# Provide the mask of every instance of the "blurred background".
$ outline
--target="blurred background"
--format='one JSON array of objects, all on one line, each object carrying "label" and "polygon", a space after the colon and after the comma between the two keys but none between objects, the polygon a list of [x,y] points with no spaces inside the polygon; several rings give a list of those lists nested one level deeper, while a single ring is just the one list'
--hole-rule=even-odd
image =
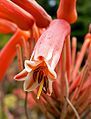
[{"label": "blurred background", "polygon": [[[19,97],[20,90],[17,91],[16,88],[20,86],[19,85],[22,87],[22,83],[21,82],[18,86],[18,83],[13,80],[12,82],[12,80],[14,75],[17,71],[16,60],[11,66],[7,72],[5,76],[4,80],[1,85],[0,87],[3,87],[0,90],[0,96],[2,96],[3,100],[3,104],[2,102],[0,107],[0,119],[25,119],[24,106],[24,98],[22,98],[22,101]],[[91,22],[91,0],[77,0],[77,7],[78,15],[78,19],[76,23],[72,25],[72,32],[71,37],[74,36],[76,36],[78,40],[78,49],[80,49],[81,45],[82,44],[84,40],[84,36],[88,31],[88,27]],[[36,0],[52,17],[53,19],[56,18],[56,12],[58,7],[59,1],[60,0]],[[42,113],[38,113],[41,111],[37,108],[35,109],[36,105],[29,114],[31,115],[31,119],[44,119],[44,115],[43,117]],[[0,49],[4,48],[3,47],[7,42],[11,36],[11,34],[7,35],[0,34]],[[1,109],[3,106],[5,107],[4,110]],[[23,96],[24,97],[24,94],[22,94]],[[3,94],[1,94],[2,93],[3,91]],[[4,112],[3,114],[2,111]],[[17,110],[18,108],[18,112]]]}]

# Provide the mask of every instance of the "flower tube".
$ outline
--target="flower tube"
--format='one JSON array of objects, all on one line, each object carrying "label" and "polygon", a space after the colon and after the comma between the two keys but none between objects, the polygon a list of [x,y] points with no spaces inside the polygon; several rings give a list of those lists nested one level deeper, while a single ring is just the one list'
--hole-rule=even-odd
[{"label": "flower tube", "polygon": [[0,67],[3,67],[1,68],[0,69],[0,80],[2,80],[3,76],[4,76],[7,69],[12,62],[14,58],[16,55],[16,45],[19,44],[20,44],[21,46],[22,42],[21,38],[23,37],[27,40],[29,37],[30,36],[26,33],[18,29],[17,29],[16,33],[13,35],[9,41],[1,51],[0,54]]},{"label": "flower tube", "polygon": [[76,0],[60,0],[59,9],[58,7],[57,14],[57,18],[61,19],[65,19],[66,21],[70,23],[74,23],[77,19],[77,15],[76,6]]},{"label": "flower tube", "polygon": [[47,27],[52,19],[51,18],[43,8],[34,0],[12,0],[13,2],[17,4],[25,10],[31,14],[34,18],[38,27]]},{"label": "flower tube", "polygon": [[29,92],[33,90],[39,86],[38,94],[37,95],[37,99],[39,99],[39,97],[42,91],[43,91],[48,94],[51,94],[52,92],[52,83],[57,77],[56,72],[54,70],[58,62],[59,61],[63,46],[64,42],[66,38],[70,33],[70,26],[65,20],[61,20],[57,19],[55,20],[53,20],[47,30],[43,32],[43,33],[39,39],[36,44],[33,52],[31,56],[30,60],[25,60],[25,69],[14,77],[14,79],[20,81],[24,81],[24,90]]},{"label": "flower tube", "polygon": [[30,14],[15,4],[11,1],[7,0],[0,0],[0,18],[4,18],[5,19],[13,22],[18,25],[21,29],[27,30],[31,28],[34,22],[34,20],[32,16],[30,15],[32,14]]},{"label": "flower tube", "polygon": [[0,17],[0,33],[9,34],[7,33],[12,33],[16,32],[17,28],[17,26],[13,23],[4,19],[1,19]]}]

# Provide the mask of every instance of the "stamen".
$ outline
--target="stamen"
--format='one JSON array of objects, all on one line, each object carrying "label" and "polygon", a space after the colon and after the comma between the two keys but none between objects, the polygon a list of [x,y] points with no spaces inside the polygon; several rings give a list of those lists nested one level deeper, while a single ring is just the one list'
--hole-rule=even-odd
[{"label": "stamen", "polygon": [[43,90],[46,95],[48,88],[48,80],[47,76],[44,76],[44,81]]},{"label": "stamen", "polygon": [[39,99],[40,95],[41,94],[44,82],[44,80],[43,78],[40,84],[39,91],[38,89],[37,99]]},{"label": "stamen", "polygon": [[44,76],[44,79],[45,81],[49,79],[48,78],[47,76]]},{"label": "stamen", "polygon": [[37,76],[38,72],[39,71],[34,71],[33,76],[33,80],[36,81]]},{"label": "stamen", "polygon": [[22,72],[14,77],[14,79],[19,80],[17,79],[21,79],[27,76],[28,73],[25,71],[23,72]]},{"label": "stamen", "polygon": [[44,66],[41,66],[39,67],[34,70],[33,77],[33,78],[35,82],[38,78],[38,83],[40,83],[43,77],[43,75],[45,71],[44,72],[45,68]]},{"label": "stamen", "polygon": [[38,82],[39,84],[42,80],[43,76],[43,71],[40,71],[39,73]]},{"label": "stamen", "polygon": [[38,72],[40,69],[40,67],[39,67],[35,69],[34,72]]}]

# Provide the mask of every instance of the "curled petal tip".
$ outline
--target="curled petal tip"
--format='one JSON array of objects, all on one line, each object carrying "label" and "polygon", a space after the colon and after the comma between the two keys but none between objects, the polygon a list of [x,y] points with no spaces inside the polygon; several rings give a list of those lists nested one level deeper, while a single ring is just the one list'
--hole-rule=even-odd
[{"label": "curled petal tip", "polygon": [[18,80],[18,75],[15,75],[14,78],[14,80]]},{"label": "curled petal tip", "polygon": [[14,80],[19,81],[24,81],[25,79],[24,78],[20,78],[16,75],[15,77],[14,75]]},{"label": "curled petal tip", "polygon": [[55,71],[54,72],[54,79],[57,79],[57,75]]},{"label": "curled petal tip", "polygon": [[51,70],[52,71],[49,70],[48,74],[50,78],[51,81],[53,81],[57,79],[57,75],[55,71]]},{"label": "curled petal tip", "polygon": [[16,76],[14,76],[14,80],[16,80]]},{"label": "curled petal tip", "polygon": [[18,74],[14,76],[14,79],[18,81],[24,81],[28,73],[27,73],[25,69]]},{"label": "curled petal tip", "polygon": [[32,66],[29,60],[25,60],[25,69],[27,72],[31,72],[32,70]]}]

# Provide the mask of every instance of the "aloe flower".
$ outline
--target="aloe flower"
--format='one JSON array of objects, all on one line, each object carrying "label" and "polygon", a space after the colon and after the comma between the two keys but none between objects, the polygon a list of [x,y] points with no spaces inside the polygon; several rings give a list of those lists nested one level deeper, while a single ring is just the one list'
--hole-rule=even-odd
[{"label": "aloe flower", "polygon": [[[1,0],[0,3],[0,18],[2,18],[13,22],[18,25],[21,29],[26,30],[30,30],[32,27],[35,21],[36,23],[39,27],[47,27],[49,24],[51,20],[51,18],[46,12],[43,8],[34,1],[24,0],[22,2],[20,1],[14,1],[14,2],[7,0]],[[19,6],[16,4],[14,3],[19,3],[20,6]]]},{"label": "aloe flower", "polygon": [[30,14],[15,4],[11,1],[7,0],[1,0],[0,3],[0,18],[2,18],[8,20],[9,20],[15,23],[22,29],[27,30],[31,28],[34,22],[34,20],[31,14]]},{"label": "aloe flower", "polygon": [[76,6],[76,0],[60,0],[59,9],[58,7],[57,13],[57,17],[60,19],[64,19],[70,23],[74,23],[77,19],[77,15]]},{"label": "aloe flower", "polygon": [[[29,37],[29,33],[21,31],[20,29],[16,29],[16,31],[14,35],[12,36],[8,42],[0,52],[0,65],[1,67],[3,63],[3,65],[2,70],[0,67],[0,79],[1,81],[3,77],[8,67],[9,67],[13,60],[16,55],[16,46],[18,43],[21,47],[22,46],[22,42],[21,38],[24,37],[27,41]],[[13,29],[17,28],[13,26]],[[6,32],[5,29],[4,32]],[[10,27],[9,30],[11,27],[10,25]]]},{"label": "aloe flower", "polygon": [[[3,63],[4,64],[1,72],[1,68],[0,70],[0,80],[2,79],[5,74],[5,73],[7,69],[10,65],[15,57],[17,52],[16,49],[17,44],[23,47],[23,38],[25,41],[25,45],[27,41],[32,38],[34,38],[36,42],[37,40],[41,34],[42,33],[42,29],[39,29],[36,25],[43,27],[47,27],[49,24],[51,20],[51,18],[42,7],[35,2],[32,2],[33,7],[31,9],[33,10],[32,13],[30,13],[25,10],[17,5],[13,2],[8,0],[1,0],[0,3],[0,33],[6,34],[10,33],[14,33],[14,35],[12,37],[1,51],[0,54],[0,59],[3,59],[1,60],[0,61],[0,65],[1,67]],[[34,10],[40,17],[40,19],[36,18],[35,12],[34,14],[32,14]],[[31,2],[29,2],[30,5],[31,7]],[[26,2],[25,0],[24,4]],[[23,31],[26,30],[28,31]],[[36,20],[36,24],[35,22]],[[44,25],[43,23],[44,21]]]},{"label": "aloe flower", "polygon": [[70,33],[70,25],[64,20],[59,20],[57,19],[52,21],[48,29],[44,32],[43,33],[37,42],[34,48],[34,50],[30,59],[25,61],[25,69],[13,78],[19,81],[23,81],[24,79],[24,90],[29,92],[33,90],[39,86],[39,88],[37,96],[38,100],[42,90],[46,93],[51,94],[52,92],[52,82],[57,78],[56,73],[54,70],[60,58],[64,42],[66,38]]},{"label": "aloe flower", "polygon": [[0,18],[0,33],[4,34],[15,33],[17,28],[16,24],[15,24],[11,22]]},{"label": "aloe flower", "polygon": [[[89,32],[86,36],[84,42],[80,51],[76,51],[77,43],[77,38],[73,37],[72,40],[72,45],[70,42],[70,24],[75,22],[77,19],[76,4],[76,0],[60,0],[59,7],[57,11],[57,18],[53,20],[51,18],[39,4],[34,0],[11,0],[13,1],[5,0],[0,0],[0,33],[8,34],[9,33],[13,33],[13,35],[8,42],[0,52],[0,68],[0,79],[2,79],[7,69],[10,65],[14,59],[17,53],[18,64],[22,67],[19,67],[21,72],[14,77],[15,80],[20,81],[24,81],[24,90],[27,92],[33,91],[33,93],[29,93],[29,97],[28,100],[29,106],[34,106],[36,101],[42,112],[44,112],[45,116],[50,119],[56,118],[65,119],[75,119],[75,117],[78,119],[85,117],[84,114],[86,112],[90,109],[91,99],[91,27]],[[20,98],[24,98],[25,96],[23,91],[16,90],[15,94]],[[81,66],[84,57],[86,53],[87,59],[83,66]],[[23,62],[20,61],[24,61],[24,68],[23,66]],[[37,92],[37,100],[36,98],[36,91]],[[3,68],[2,66],[3,63]]]},{"label": "aloe flower", "polygon": [[38,27],[45,27],[43,28],[47,27],[52,20],[51,16],[49,16],[43,8],[34,0],[11,0],[18,5],[29,13],[33,16]]}]

